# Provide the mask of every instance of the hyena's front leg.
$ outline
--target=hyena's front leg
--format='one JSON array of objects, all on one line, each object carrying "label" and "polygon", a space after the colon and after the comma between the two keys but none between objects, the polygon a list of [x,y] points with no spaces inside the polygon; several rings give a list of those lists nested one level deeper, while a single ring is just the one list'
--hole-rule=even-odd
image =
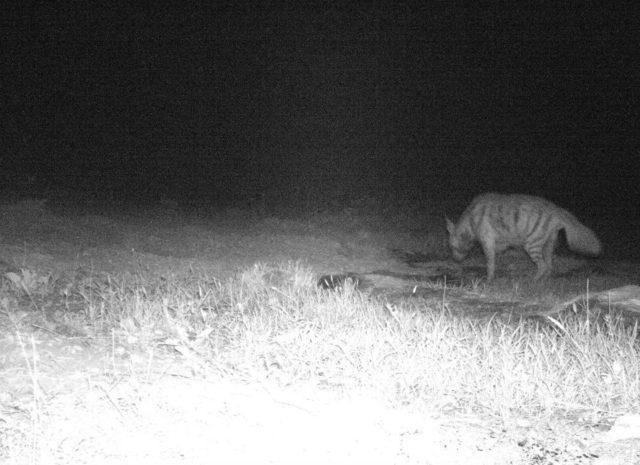
[{"label": "hyena's front leg", "polygon": [[486,259],[487,265],[487,281],[493,281],[495,274],[495,259],[496,254],[495,241],[490,239],[486,239],[481,241],[481,246],[483,250]]}]

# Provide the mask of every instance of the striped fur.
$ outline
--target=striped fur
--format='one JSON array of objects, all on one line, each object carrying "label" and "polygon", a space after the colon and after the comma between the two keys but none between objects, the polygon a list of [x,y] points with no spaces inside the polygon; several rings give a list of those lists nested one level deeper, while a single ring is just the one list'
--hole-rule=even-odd
[{"label": "striped fur", "polygon": [[559,231],[564,229],[569,248],[575,252],[587,255],[599,255],[603,249],[595,233],[582,224],[569,212],[542,198],[518,194],[508,195],[486,193],[476,196],[462,215],[457,225],[446,219],[450,247],[454,258],[458,261],[463,259],[476,242],[480,243],[487,261],[487,279],[492,280],[495,274],[495,256],[509,247],[523,247],[537,267],[536,281],[551,274],[553,255]]}]

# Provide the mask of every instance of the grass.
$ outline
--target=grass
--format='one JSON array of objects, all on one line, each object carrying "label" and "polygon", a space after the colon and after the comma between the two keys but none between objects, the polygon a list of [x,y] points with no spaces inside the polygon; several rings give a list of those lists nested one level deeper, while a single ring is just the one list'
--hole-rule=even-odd
[{"label": "grass", "polygon": [[[47,345],[36,340],[43,334],[60,341],[58,358],[63,364],[68,352],[90,347],[106,353],[108,361],[97,370],[107,380],[96,392],[116,413],[111,427],[106,420],[109,412],[85,399],[87,424],[100,418],[95,431],[119,431],[134,417],[144,432],[142,386],[158,383],[162,376],[183,379],[211,379],[283,390],[304,386],[337,393],[371,392],[390,408],[437,412],[444,415],[476,415],[490,420],[500,431],[526,420],[535,423],[559,416],[593,425],[606,423],[624,413],[640,411],[640,371],[637,327],[627,327],[612,313],[602,317],[586,306],[553,318],[475,318],[457,310],[442,286],[442,299],[411,297],[393,300],[359,291],[351,283],[330,292],[316,287],[317,272],[297,261],[257,263],[223,280],[196,271],[185,277],[148,273],[142,265],[136,274],[89,272],[69,282],[25,267],[5,273],[0,285],[0,323],[5,341],[16,341],[17,357],[3,356],[3,378],[31,397],[23,404],[31,422],[0,425],[0,456],[12,463],[64,463],[43,459],[47,450],[57,450],[73,436],[74,421],[50,425],[51,411],[65,412],[64,407],[55,407],[47,380]],[[501,298],[530,298],[557,303],[568,288],[586,290],[588,283],[558,281],[548,288],[522,280],[486,284],[480,281],[468,283],[464,290]],[[51,444],[43,438],[54,428],[68,435]],[[88,386],[96,386],[96,375],[78,367]],[[119,393],[124,378],[133,381],[133,393]],[[10,360],[24,367],[25,376],[19,378]],[[190,415],[197,416],[201,405],[195,405]],[[175,402],[187,404],[187,394]],[[167,418],[168,425],[176,424],[176,417]],[[158,364],[165,367],[158,371],[151,368]]]},{"label": "grass", "polygon": [[[508,420],[515,415],[553,414],[559,410],[586,410],[607,415],[640,408],[640,370],[636,328],[627,329],[615,318],[591,321],[588,309],[553,320],[475,320],[449,312],[445,293],[443,303],[431,304],[415,299],[391,304],[361,293],[348,285],[334,292],[317,289],[312,273],[295,262],[279,266],[258,264],[225,282],[203,279],[186,282],[152,282],[141,276],[131,283],[130,279],[87,280],[75,292],[85,300],[84,314],[63,313],[55,318],[78,327],[95,338],[115,336],[117,344],[135,344],[142,348],[170,349],[199,358],[220,375],[250,380],[276,379],[285,386],[301,382],[344,388],[361,386],[380,390],[392,404],[422,403],[467,411],[479,411]],[[14,291],[25,293],[26,282],[46,282],[29,275]]]}]

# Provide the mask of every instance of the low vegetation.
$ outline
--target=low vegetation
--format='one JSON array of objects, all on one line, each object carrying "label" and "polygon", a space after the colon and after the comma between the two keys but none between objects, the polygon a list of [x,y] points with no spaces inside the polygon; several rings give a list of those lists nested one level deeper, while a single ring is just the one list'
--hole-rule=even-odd
[{"label": "low vegetation", "polygon": [[[108,379],[105,395],[121,419],[130,413],[127,406],[135,400],[115,396],[110,390],[124,378],[145,384],[164,377],[214,380],[286,390],[301,386],[338,393],[368,392],[391,410],[411,409],[455,416],[473,415],[486,420],[493,431],[509,431],[524,424],[528,428],[553,418],[591,426],[608,425],[620,414],[640,410],[640,359],[637,327],[625,324],[612,313],[602,317],[585,304],[560,317],[524,319],[515,315],[477,318],[459,313],[447,299],[447,288],[438,299],[410,297],[392,300],[356,289],[352,282],[333,290],[319,289],[314,270],[298,261],[253,264],[222,280],[202,273],[180,278],[144,274],[87,273],[69,281],[22,267],[5,272],[0,291],[0,307],[4,347],[16,346],[15,358],[7,351],[2,366],[6,382],[16,382],[1,401],[20,412],[22,420],[0,422],[0,452],[7,463],[77,463],[68,458],[78,451],[65,452],[62,443],[45,439],[64,411],[54,412],[53,393],[64,391],[45,387],[48,375],[43,362],[52,346],[36,342],[54,338],[67,347],[94,347],[106,360],[94,374],[82,373],[82,380]],[[394,458],[399,463],[432,463],[406,450]],[[548,463],[510,460],[473,463]],[[488,285],[481,292],[492,292]]]}]

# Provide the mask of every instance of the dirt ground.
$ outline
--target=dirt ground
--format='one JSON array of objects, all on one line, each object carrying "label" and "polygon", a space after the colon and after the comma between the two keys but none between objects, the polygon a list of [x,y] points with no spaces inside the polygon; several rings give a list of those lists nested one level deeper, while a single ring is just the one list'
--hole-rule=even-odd
[{"label": "dirt ground", "polygon": [[[74,464],[173,463],[347,464],[364,463],[397,464],[640,464],[640,441],[637,437],[619,441],[608,440],[609,425],[586,418],[550,418],[542,424],[525,419],[483,418],[443,406],[430,410],[388,404],[379,393],[356,389],[344,391],[308,385],[289,386],[214,376],[201,361],[174,350],[141,350],[138,345],[87,337],[70,320],[63,324],[33,319],[34,308],[9,299],[4,279],[0,299],[0,459],[10,463]],[[55,280],[57,292],[37,307],[40,312],[66,304],[64,289],[83,277],[105,274],[154,276],[160,279],[188,279],[194,275],[223,280],[259,261],[267,263],[299,261],[319,275],[331,273],[389,271],[396,276],[431,273],[453,266],[444,255],[433,257],[421,268],[396,251],[421,252],[424,223],[407,229],[375,219],[364,219],[349,211],[308,221],[257,217],[237,211],[185,223],[181,215],[163,210],[154,215],[112,217],[92,214],[54,213],[42,204],[31,202],[4,208],[0,232],[0,273],[30,271]],[[603,278],[602,287],[627,280],[625,273]],[[385,280],[390,289],[411,288],[399,278]]]}]

